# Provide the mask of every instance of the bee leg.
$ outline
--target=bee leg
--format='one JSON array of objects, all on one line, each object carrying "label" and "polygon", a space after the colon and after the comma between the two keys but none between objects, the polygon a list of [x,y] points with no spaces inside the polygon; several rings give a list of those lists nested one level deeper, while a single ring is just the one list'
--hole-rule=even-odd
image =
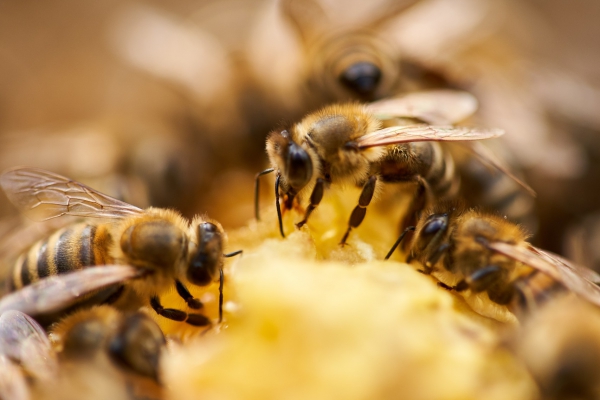
[{"label": "bee leg", "polygon": [[370,203],[374,194],[376,186],[377,180],[377,176],[374,175],[369,178],[364,186],[359,198],[358,205],[354,209],[350,217],[349,221],[349,225],[339,245],[344,246],[350,233],[351,229],[358,227],[362,222],[366,214],[366,208]]},{"label": "bee leg", "polygon": [[219,271],[220,275],[219,286],[219,304],[218,308],[219,314],[219,321],[217,322],[221,323],[222,321],[222,317],[223,299],[224,301],[223,294],[224,274],[222,268],[220,268]]},{"label": "bee leg", "polygon": [[458,284],[453,287],[453,289],[459,292],[469,289],[476,293],[486,290],[493,284],[497,282],[499,278],[503,275],[505,270],[498,266],[492,265],[477,270],[464,279],[461,280]]},{"label": "bee leg", "polygon": [[262,176],[270,173],[274,171],[274,169],[273,168],[269,168],[256,174],[255,179],[255,194],[254,198],[255,212],[255,218],[258,222],[260,220],[259,213],[259,207],[260,177]]},{"label": "bee leg", "polygon": [[[425,208],[427,196],[429,189],[427,182],[421,177],[419,175],[416,179],[417,188],[409,208],[403,219],[401,223],[401,229],[405,229],[407,227],[416,225],[417,219],[417,215]],[[412,236],[412,233],[403,244],[403,249],[406,250]]]},{"label": "bee leg", "polygon": [[304,217],[302,221],[296,223],[296,227],[300,228],[305,225],[309,217],[314,210],[320,203],[323,197],[324,191],[324,179],[318,178],[315,185],[310,198],[310,203],[307,209]]},{"label": "bee leg", "polygon": [[444,243],[438,247],[431,256],[425,263],[423,270],[419,272],[429,275],[435,270],[435,266],[437,263],[450,247],[449,243]]},{"label": "bee leg", "polygon": [[150,300],[150,304],[157,314],[171,320],[185,322],[191,325],[196,326],[207,326],[211,324],[210,320],[205,316],[201,314],[189,314],[181,310],[174,309],[170,308],[164,308],[161,304],[159,299],[157,296],[153,296]]},{"label": "bee leg", "polygon": [[184,299],[189,307],[193,309],[199,309],[203,307],[202,302],[198,299],[194,298],[189,291],[185,286],[185,285],[178,280],[176,280],[176,289],[180,297]]}]

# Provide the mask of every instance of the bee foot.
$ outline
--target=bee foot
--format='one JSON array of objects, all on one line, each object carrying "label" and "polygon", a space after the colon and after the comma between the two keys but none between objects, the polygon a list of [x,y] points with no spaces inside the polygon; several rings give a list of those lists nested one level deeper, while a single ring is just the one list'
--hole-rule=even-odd
[{"label": "bee foot", "polygon": [[295,226],[299,229],[301,229],[306,223],[306,221],[301,221],[295,224]]}]

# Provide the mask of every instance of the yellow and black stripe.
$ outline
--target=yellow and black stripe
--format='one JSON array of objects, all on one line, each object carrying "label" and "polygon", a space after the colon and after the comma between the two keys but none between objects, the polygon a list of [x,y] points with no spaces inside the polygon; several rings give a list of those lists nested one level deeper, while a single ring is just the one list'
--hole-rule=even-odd
[{"label": "yellow and black stripe", "polygon": [[18,258],[13,269],[12,279],[9,279],[9,290],[13,291],[19,289],[46,277],[81,269],[85,267],[105,264],[110,262],[109,249],[112,240],[106,227],[80,223],[62,229],[35,244],[25,253]]},{"label": "yellow and black stripe", "polygon": [[528,273],[523,273],[513,282],[517,291],[516,301],[512,305],[512,311],[519,315],[526,313],[526,312],[541,306],[561,292],[566,292],[564,285],[554,279],[546,274],[534,269],[528,269]]}]

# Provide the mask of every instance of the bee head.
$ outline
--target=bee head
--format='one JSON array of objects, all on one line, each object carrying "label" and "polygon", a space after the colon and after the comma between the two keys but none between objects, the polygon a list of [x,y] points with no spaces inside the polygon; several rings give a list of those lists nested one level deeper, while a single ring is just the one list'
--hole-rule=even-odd
[{"label": "bee head", "polygon": [[371,97],[376,90],[381,79],[382,75],[380,67],[374,63],[369,61],[357,61],[348,66],[339,74],[338,79],[345,87],[355,92],[360,97]]},{"label": "bee head", "polygon": [[313,163],[308,153],[299,145],[292,140],[287,129],[280,132],[274,132],[269,136],[267,150],[271,158],[279,168],[287,183],[297,192],[307,185],[312,177],[313,173]]},{"label": "bee head", "polygon": [[108,344],[108,350],[112,359],[122,366],[140,375],[149,377],[157,381],[159,380],[159,361],[160,355],[166,343],[165,338],[159,326],[149,317],[141,313],[135,313],[124,320],[118,331],[113,337]]},{"label": "bee head", "polygon": [[314,85],[321,88],[324,95],[330,100],[348,100],[357,99],[363,101],[371,101],[391,94],[399,81],[399,65],[396,51],[386,42],[367,31],[359,31],[351,33],[345,32],[322,39],[322,45],[315,50],[315,55],[310,57],[312,64],[311,81],[314,81]]},{"label": "bee head", "polygon": [[223,239],[221,231],[216,225],[210,222],[200,222],[197,227],[198,249],[191,259],[187,269],[187,279],[192,283],[199,286],[204,286],[209,284],[216,276],[221,264]]}]

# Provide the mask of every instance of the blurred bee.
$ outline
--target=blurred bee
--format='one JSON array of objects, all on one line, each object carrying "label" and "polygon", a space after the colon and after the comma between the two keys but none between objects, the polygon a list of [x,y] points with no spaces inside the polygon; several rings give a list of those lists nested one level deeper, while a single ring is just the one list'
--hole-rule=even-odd
[{"label": "blurred bee", "polygon": [[600,395],[600,313],[597,308],[576,298],[567,297],[554,301],[526,320],[523,327],[513,339],[511,344],[517,354],[523,361],[538,384],[543,399],[555,400],[574,399],[598,399]]},{"label": "blurred bee", "polygon": [[[30,393],[59,391],[67,392],[66,388],[76,384],[78,380],[102,379],[110,382],[111,389],[103,389],[123,394],[130,399],[129,392],[147,389],[159,393],[159,359],[165,344],[165,339],[158,325],[147,316],[141,313],[126,315],[109,306],[102,306],[76,313],[60,321],[53,329],[52,336],[57,347],[53,347],[42,327],[33,319],[22,312],[13,310],[4,312],[0,318],[0,362],[4,367],[0,372],[0,392],[5,399],[39,398]],[[52,398],[62,398],[55,393]],[[81,399],[82,393],[76,392]]]},{"label": "blurred bee", "polygon": [[[373,13],[373,9],[366,9],[359,23],[351,23],[352,15],[337,16],[334,20],[318,1],[304,1],[286,0],[279,3],[283,15],[300,40],[303,52],[303,58],[307,61],[302,72],[308,89],[325,102],[359,99],[363,101],[370,101],[385,97],[402,89],[405,78],[398,49],[388,40],[377,31],[384,23],[394,18],[411,5],[411,2],[401,1],[390,2],[380,6],[383,12]],[[339,14],[344,14],[344,10],[337,10]]]},{"label": "blurred bee", "polygon": [[[275,107],[289,106],[288,116],[302,112],[306,112],[330,103],[354,100],[371,101],[404,92],[429,88],[448,88],[447,80],[440,74],[435,73],[423,63],[417,64],[408,60],[395,43],[395,38],[384,29],[417,1],[381,1],[369,4],[357,1],[342,3],[307,0],[284,0],[265,3],[265,11],[257,18],[251,39],[248,60],[255,79],[266,93],[272,96]],[[295,93],[294,100],[290,99],[289,92]],[[278,63],[269,62],[275,58],[279,59]]]},{"label": "blurred bee", "polygon": [[114,363],[128,372],[159,382],[159,362],[161,353],[165,346],[165,338],[159,326],[149,317],[142,313],[138,312],[127,315],[110,306],[98,306],[90,309],[82,310],[67,317],[52,327],[52,335],[60,340],[61,358],[74,360],[79,359],[90,359],[100,352],[105,352]]},{"label": "blurred bee", "polygon": [[[558,256],[534,247],[526,241],[528,236],[520,227],[504,218],[494,214],[466,208],[460,204],[452,204],[442,201],[420,219],[416,227],[409,227],[405,232],[411,229],[416,231],[409,248],[407,263],[417,259],[423,266],[422,272],[428,274],[441,270],[449,271],[459,282],[452,286],[440,283],[443,287],[460,292],[468,290],[474,293],[486,292],[492,302],[502,305],[508,305],[515,314],[522,314],[544,303],[558,292],[572,291],[595,305],[600,305],[600,288],[594,283],[600,283],[600,276],[591,270],[574,264]],[[403,238],[404,232],[385,258],[388,259]]]},{"label": "blurred bee", "polygon": [[166,344],[165,338],[159,326],[148,316],[140,312],[128,314],[121,312],[110,306],[100,306],[82,310],[67,317],[52,327],[52,336],[57,345],[58,356],[61,363],[61,372],[66,381],[73,381],[73,374],[94,375],[101,379],[111,380],[115,390],[128,393],[134,398],[140,398],[141,393],[149,393],[154,397],[161,393],[160,360]]},{"label": "blurred bee", "polygon": [[27,315],[18,311],[11,311],[2,312],[0,319],[0,398],[5,399],[25,400],[31,398],[31,385],[40,384],[44,385],[56,378],[58,371],[58,366],[56,357],[46,333],[37,322]]},{"label": "blurred bee", "polygon": [[[163,317],[197,326],[211,325],[210,319],[204,315],[162,307],[159,296],[173,286],[191,309],[201,309],[204,305],[191,294],[181,280],[186,280],[196,285],[205,286],[220,277],[219,321],[222,317],[223,258],[241,253],[222,254],[226,236],[218,222],[196,217],[190,224],[173,210],[151,208],[143,210],[110,197],[80,183],[47,171],[31,168],[17,168],[4,172],[0,177],[0,183],[10,201],[26,215],[35,220],[45,220],[65,215],[106,219],[99,223],[83,222],[70,225],[39,241],[17,259],[7,283],[9,291],[16,291],[15,296],[5,300],[8,305],[11,298],[22,301],[38,298],[34,308],[44,306],[46,311],[62,312],[74,302],[77,307],[107,303],[124,310],[135,310],[148,301],[153,309]],[[55,285],[43,283],[44,278],[74,272],[70,277]],[[86,268],[110,264],[131,266],[127,268],[102,267],[99,271],[84,273]],[[37,282],[42,293],[19,290]],[[103,281],[106,287],[102,290],[96,290]]]},{"label": "blurred bee", "polygon": [[[273,168],[259,174],[276,171],[276,202],[281,233],[284,237],[279,200],[280,190],[283,195],[284,209],[291,209],[297,196],[300,200],[310,192],[310,201],[303,220],[296,224],[298,228],[302,227],[322,199],[325,186],[332,184],[349,184],[363,188],[357,205],[351,215],[348,227],[340,243],[345,243],[351,230],[359,226],[366,214],[366,208],[371,201],[378,181],[385,183],[410,182],[416,186],[416,194],[406,218],[409,222],[416,212],[424,208],[429,198],[442,199],[451,198],[457,194],[460,184],[451,155],[443,149],[438,142],[479,140],[497,137],[504,133],[500,130],[489,130],[447,126],[471,115],[477,107],[477,101],[467,93],[455,91],[431,91],[422,92],[363,105],[354,103],[328,106],[307,116],[300,122],[285,130],[271,132],[267,139],[267,152]],[[381,121],[397,117],[404,118],[393,122],[399,125],[381,129]],[[414,119],[437,125],[414,124]]]}]

